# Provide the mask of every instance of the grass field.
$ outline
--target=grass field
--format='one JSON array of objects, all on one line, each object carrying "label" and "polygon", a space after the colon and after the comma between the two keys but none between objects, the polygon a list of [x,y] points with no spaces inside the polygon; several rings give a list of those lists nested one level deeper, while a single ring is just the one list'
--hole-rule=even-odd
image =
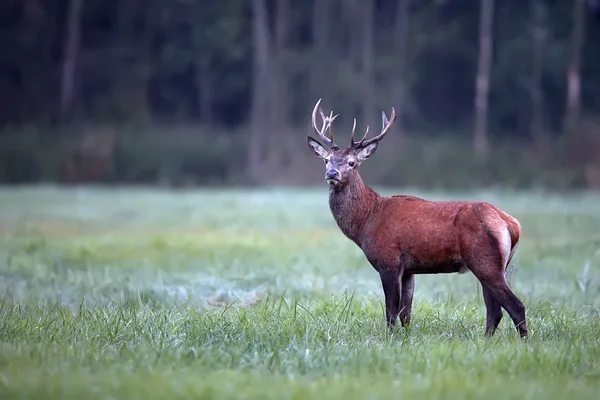
[{"label": "grass field", "polygon": [[490,200],[521,220],[523,236],[509,281],[527,307],[530,340],[521,343],[506,312],[496,336],[484,340],[485,311],[479,285],[472,274],[417,276],[412,328],[387,335],[380,279],[357,247],[339,232],[328,210],[326,186],[311,190],[219,191],[163,191],[148,189],[59,189],[51,187],[0,188],[0,398],[123,399],[246,398],[251,399],[355,398],[498,399],[597,399],[600,385],[600,195],[486,192],[453,194],[406,192],[434,199],[465,198]]}]

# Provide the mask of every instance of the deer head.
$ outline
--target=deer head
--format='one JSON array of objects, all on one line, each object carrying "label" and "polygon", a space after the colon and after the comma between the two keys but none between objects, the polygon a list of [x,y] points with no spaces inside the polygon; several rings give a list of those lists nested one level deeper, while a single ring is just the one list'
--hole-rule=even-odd
[{"label": "deer head", "polygon": [[[367,126],[365,133],[360,141],[355,142],[354,138],[356,127],[356,118],[354,121],[350,141],[350,145],[345,149],[340,149],[335,143],[332,128],[332,123],[338,115],[334,116],[332,111],[327,117],[319,106],[322,99],[318,99],[312,113],[312,125],[315,132],[329,149],[327,149],[316,140],[309,135],[307,139],[309,148],[319,157],[324,161],[326,170],[325,173],[325,179],[328,184],[336,188],[341,188],[346,185],[350,178],[355,174],[362,162],[375,153],[379,142],[388,133],[396,118],[394,107],[392,108],[390,121],[382,111],[382,130],[379,135],[370,139],[366,139],[370,128]],[[319,129],[316,122],[317,111],[319,112],[322,120],[322,127]],[[327,130],[329,133],[329,139],[325,134]]]}]

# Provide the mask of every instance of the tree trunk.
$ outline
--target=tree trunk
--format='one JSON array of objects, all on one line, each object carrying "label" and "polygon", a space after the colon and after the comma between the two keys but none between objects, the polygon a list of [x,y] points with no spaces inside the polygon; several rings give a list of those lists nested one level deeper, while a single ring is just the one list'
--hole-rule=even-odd
[{"label": "tree trunk", "polygon": [[[116,21],[117,25],[113,42],[115,74],[112,80],[112,95],[114,103],[119,105],[119,109],[126,110],[127,117],[141,120],[149,118],[148,90],[151,73],[151,45],[153,29],[159,11],[156,0],[122,0],[119,4],[118,12]],[[143,20],[143,31],[137,31],[136,26]]]},{"label": "tree trunk", "polygon": [[375,5],[373,0],[362,0],[363,7],[361,17],[363,24],[361,61],[362,69],[362,85],[363,89],[362,98],[362,112],[365,123],[372,125],[372,120],[375,107],[374,80],[374,45],[373,41],[374,9]]},{"label": "tree trunk", "polygon": [[213,117],[211,108],[212,102],[212,92],[209,66],[203,65],[202,60],[197,60],[195,67],[196,73],[196,83],[198,98],[198,110],[202,123],[209,126],[213,124]]},{"label": "tree trunk", "polygon": [[581,109],[580,69],[581,59],[581,54],[584,40],[585,8],[585,0],[574,0],[574,5],[572,19],[571,55],[567,75],[567,89],[566,108],[564,126],[565,133],[570,134],[575,134],[579,130]]},{"label": "tree trunk", "polygon": [[287,75],[286,64],[287,38],[288,32],[290,0],[277,0],[276,29],[276,48],[275,83],[272,88],[273,92],[271,98],[271,104],[270,108],[276,128],[281,128],[287,124],[288,111]]},{"label": "tree trunk", "polygon": [[314,0],[312,32],[313,38],[313,55],[311,64],[311,83],[313,96],[316,97],[310,101],[315,103],[318,98],[323,98],[326,103],[330,94],[329,85],[327,85],[327,78],[329,75],[329,55],[328,51],[329,41],[329,27],[330,9],[331,5],[330,0]]},{"label": "tree trunk", "polygon": [[487,131],[489,86],[492,55],[492,33],[494,9],[494,0],[482,0],[481,3],[479,27],[479,50],[477,74],[476,79],[475,113],[474,150],[476,155],[482,158],[488,157],[489,149],[489,145]]},{"label": "tree trunk", "polygon": [[250,140],[248,148],[248,172],[251,183],[256,184],[260,183],[260,166],[266,145],[265,134],[267,132],[271,122],[269,116],[269,94],[271,91],[269,85],[269,60],[270,38],[268,27],[267,11],[266,0],[253,0],[252,4],[253,14],[253,77],[251,123],[251,131]]},{"label": "tree trunk", "polygon": [[543,98],[542,79],[544,60],[544,51],[547,35],[547,10],[543,0],[532,0],[531,2],[534,25],[532,32],[533,47],[532,58],[532,71],[530,91],[531,105],[531,120],[530,131],[532,139],[538,149],[545,152],[549,145],[549,139],[545,131],[543,120]]},{"label": "tree trunk", "polygon": [[403,117],[407,83],[406,82],[407,49],[409,29],[409,22],[408,11],[411,0],[397,0],[394,33],[394,40],[395,56],[397,61],[395,75],[393,93],[392,95],[394,106],[397,112],[397,119],[396,124],[400,127],[399,131],[403,132]]},{"label": "tree trunk", "polygon": [[67,25],[64,49],[62,74],[60,96],[60,116],[64,118],[70,113],[72,107],[74,95],[75,77],[76,68],[80,42],[81,24],[81,20],[83,5],[83,0],[71,0],[69,6],[67,21]]}]

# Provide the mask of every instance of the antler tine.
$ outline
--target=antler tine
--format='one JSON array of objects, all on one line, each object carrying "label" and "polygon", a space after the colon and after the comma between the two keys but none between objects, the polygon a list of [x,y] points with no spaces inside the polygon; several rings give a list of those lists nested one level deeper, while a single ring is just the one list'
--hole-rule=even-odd
[{"label": "antler tine", "polygon": [[[313,110],[312,115],[312,122],[313,128],[315,132],[321,139],[326,145],[333,149],[338,148],[334,141],[331,125],[332,121],[337,117],[337,115],[332,117],[330,113],[330,117],[326,117],[323,113],[321,108],[319,107],[321,100],[320,98],[316,104]],[[320,130],[317,126],[316,119],[317,110],[318,110],[324,123]],[[330,132],[331,139],[327,138],[324,133],[328,128]]]},{"label": "antler tine", "polygon": [[[330,112],[329,116],[325,116],[321,109],[319,109],[321,117],[324,121],[327,120],[328,124],[328,128],[331,142],[333,143],[333,147],[337,148],[337,146],[335,143],[332,127],[332,124],[339,114],[333,115],[333,111],[330,111]],[[323,134],[325,130],[326,129],[323,129]]]},{"label": "antler tine", "polygon": [[354,119],[354,123],[351,136],[351,147],[356,148],[360,147],[363,143],[367,136],[369,131],[369,126],[366,127],[366,129],[365,133],[360,141],[356,142],[355,143],[354,138],[356,123],[356,119]]},{"label": "antler tine", "polygon": [[358,146],[362,146],[369,132],[369,126],[367,125],[365,133],[362,138],[358,144]]},{"label": "antler tine", "polygon": [[365,137],[358,145],[364,147],[374,142],[379,141],[389,132],[392,126],[396,119],[395,109],[392,107],[391,113],[390,120],[388,120],[384,112],[382,110],[382,130],[380,134],[368,140],[364,141]]},{"label": "antler tine", "polygon": [[354,138],[356,126],[356,117],[355,119],[354,117],[352,130],[351,135],[351,146],[354,145]]}]

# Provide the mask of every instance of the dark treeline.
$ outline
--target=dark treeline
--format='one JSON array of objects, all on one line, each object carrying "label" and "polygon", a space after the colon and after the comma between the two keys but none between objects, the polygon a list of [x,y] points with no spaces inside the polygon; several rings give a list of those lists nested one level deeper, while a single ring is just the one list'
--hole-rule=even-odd
[{"label": "dark treeline", "polygon": [[[600,131],[593,123],[600,111],[600,7],[597,0],[329,0],[309,1],[269,0],[4,0],[0,6],[0,38],[3,48],[0,58],[0,118],[6,151],[0,178],[5,181],[56,179],[80,175],[93,158],[91,177],[78,179],[149,181],[164,176],[191,175],[193,180],[215,181],[278,182],[272,170],[282,171],[281,181],[303,169],[305,158],[294,161],[298,146],[303,146],[313,104],[322,96],[324,107],[341,114],[338,130],[343,131],[356,116],[361,126],[379,127],[378,112],[395,107],[399,116],[396,138],[390,140],[390,152],[380,156],[404,159],[379,163],[378,182],[393,184],[439,183],[423,175],[442,169],[472,171],[474,166],[486,165],[486,176],[476,180],[479,185],[508,181],[495,170],[508,167],[498,160],[510,157],[523,168],[532,168],[518,183],[531,185],[550,164],[560,169],[561,178],[540,178],[557,186],[593,186],[600,173]],[[429,157],[430,169],[409,178],[414,162],[424,163],[422,157]],[[166,160],[170,156],[187,160],[151,166],[143,158]],[[40,148],[56,148],[56,157],[40,157]],[[447,165],[471,158],[478,160],[459,168]],[[413,145],[412,158],[398,155]],[[133,141],[131,131],[149,133]],[[207,145],[216,134],[218,145]]]}]

